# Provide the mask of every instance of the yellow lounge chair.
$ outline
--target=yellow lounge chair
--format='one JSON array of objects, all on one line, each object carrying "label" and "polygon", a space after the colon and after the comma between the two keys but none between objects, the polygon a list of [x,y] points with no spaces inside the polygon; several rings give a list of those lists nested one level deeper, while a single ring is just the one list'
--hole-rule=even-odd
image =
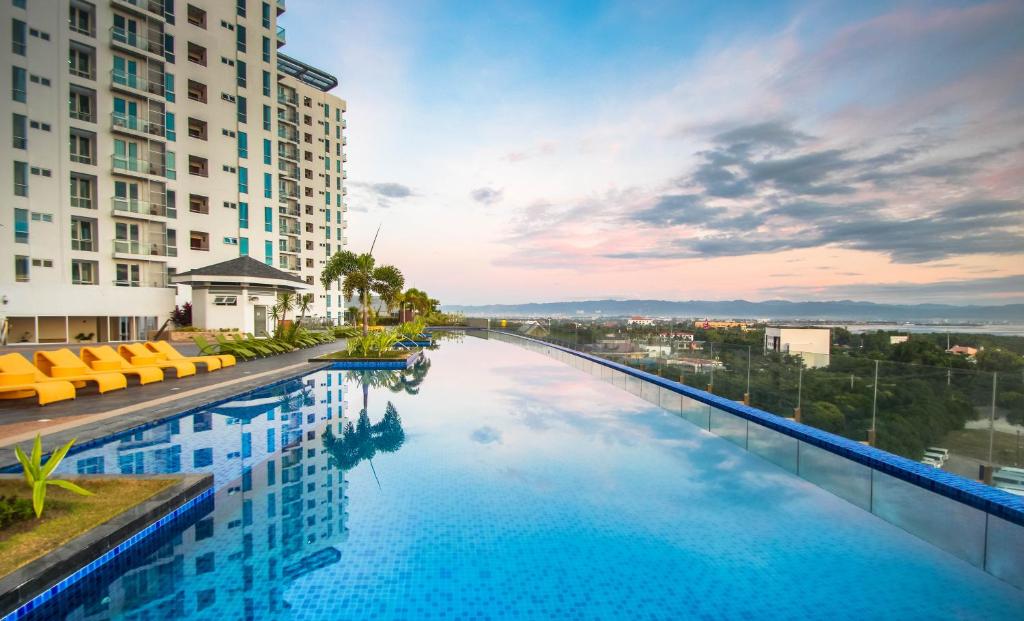
[{"label": "yellow lounge chair", "polygon": [[[35,372],[17,373],[0,372],[0,399],[17,399],[37,396],[39,405],[41,406],[51,402],[69,399],[74,399],[76,395],[75,388],[70,382],[61,380],[52,380],[41,382],[35,382]],[[9,354],[17,356],[19,354]]]},{"label": "yellow lounge chair", "polygon": [[67,348],[56,350],[35,352],[33,359],[35,367],[47,377],[74,382],[95,382],[100,393],[127,387],[127,379],[123,373],[110,371],[94,371]]},{"label": "yellow lounge chair", "polygon": [[79,358],[95,371],[117,371],[129,375],[136,375],[139,379],[141,385],[164,380],[164,372],[154,364],[144,364],[140,362],[124,360],[110,345],[82,347],[79,353]]},{"label": "yellow lounge chair", "polygon": [[[207,364],[207,370],[212,371],[222,367],[232,366],[236,364],[235,356],[228,354],[221,354],[186,357],[179,352],[171,345],[165,341],[160,341],[152,342],[148,341],[144,344],[149,350],[165,356],[169,360],[189,360],[197,363],[202,362]],[[217,361],[219,365],[211,364],[211,361]]]},{"label": "yellow lounge chair", "polygon": [[118,385],[116,376],[113,381],[106,377],[98,377],[94,374],[83,376],[64,376],[57,378],[51,377],[44,373],[19,353],[12,353],[0,356],[0,373],[9,373],[32,374],[35,382],[40,383],[63,381],[70,382],[74,388],[83,388],[87,382],[95,382],[101,392],[117,388],[122,388],[127,385],[123,375],[119,376],[125,383]]},{"label": "yellow lounge chair", "polygon": [[[120,359],[126,360],[131,365],[139,366],[156,367],[160,369],[174,369],[178,378],[196,374],[196,367],[193,363],[186,360],[176,361],[168,361],[163,357],[147,349],[142,344],[122,344],[114,354]],[[112,352],[113,348],[109,346],[104,346]]]}]

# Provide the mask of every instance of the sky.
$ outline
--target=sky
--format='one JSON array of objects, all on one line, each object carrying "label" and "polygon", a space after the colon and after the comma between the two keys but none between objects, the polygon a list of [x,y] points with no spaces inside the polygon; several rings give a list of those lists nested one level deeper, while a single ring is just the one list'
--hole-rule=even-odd
[{"label": "sky", "polygon": [[475,1],[289,0],[279,23],[289,32],[284,52],[331,72],[341,81],[334,93],[348,101],[349,249],[365,253],[380,226],[374,257],[399,267],[412,285],[449,304],[513,303],[615,298],[793,300],[850,299],[907,303],[1000,304],[1024,301],[1024,2],[889,2]]}]

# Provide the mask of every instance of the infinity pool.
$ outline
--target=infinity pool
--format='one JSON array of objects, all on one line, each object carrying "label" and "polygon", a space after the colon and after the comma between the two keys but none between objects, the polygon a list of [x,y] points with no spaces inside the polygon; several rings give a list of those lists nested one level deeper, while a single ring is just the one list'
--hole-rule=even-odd
[{"label": "infinity pool", "polygon": [[237,401],[133,434],[123,435],[69,457],[61,467],[72,473],[213,472],[216,496],[183,520],[122,555],[34,613],[32,619],[509,619],[532,618],[601,619],[1020,619],[1024,613],[1024,593],[835,496],[631,394],[545,356],[507,344],[468,337],[428,353],[429,361],[407,372],[322,371]]}]

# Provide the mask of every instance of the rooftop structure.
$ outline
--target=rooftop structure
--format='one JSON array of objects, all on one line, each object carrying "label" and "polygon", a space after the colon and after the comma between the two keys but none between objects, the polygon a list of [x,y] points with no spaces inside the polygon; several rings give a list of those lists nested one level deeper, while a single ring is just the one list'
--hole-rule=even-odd
[{"label": "rooftop structure", "polygon": [[767,326],[765,330],[764,351],[769,352],[778,352],[800,356],[808,367],[827,367],[830,361],[831,333],[830,328],[782,327],[775,327]]}]

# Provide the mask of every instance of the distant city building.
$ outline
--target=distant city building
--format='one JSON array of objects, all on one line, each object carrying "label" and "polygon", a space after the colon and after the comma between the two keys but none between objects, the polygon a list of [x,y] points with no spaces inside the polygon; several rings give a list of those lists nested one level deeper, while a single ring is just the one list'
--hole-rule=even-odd
[{"label": "distant city building", "polygon": [[664,331],[659,333],[660,337],[692,342],[694,339],[694,334],[689,332],[675,331]]},{"label": "distant city building", "polygon": [[649,357],[656,358],[668,356],[672,351],[672,347],[669,345],[642,345],[641,347],[647,351]]},{"label": "distant city building", "polygon": [[890,345],[894,345],[906,342],[909,340],[909,335],[894,335],[889,337]]},{"label": "distant city building", "polygon": [[632,316],[627,321],[627,325],[636,326],[650,326],[654,324],[654,319],[644,317],[636,316]]},{"label": "distant city building", "polygon": [[977,348],[966,346],[955,345],[946,350],[947,353],[964,356],[970,358],[972,358],[976,356],[979,350]]},{"label": "distant city building", "polygon": [[747,323],[735,321],[713,321],[705,320],[702,322],[698,320],[694,323],[701,326],[705,329],[719,329],[738,328],[745,331],[749,327]]},{"label": "distant city building", "polygon": [[799,355],[808,367],[825,367],[829,365],[831,340],[829,328],[779,327],[765,327],[764,351],[769,351]]},{"label": "distant city building", "polygon": [[531,320],[525,322],[518,327],[517,332],[525,336],[538,337],[543,337],[548,335],[549,333],[548,329],[535,320]]}]

